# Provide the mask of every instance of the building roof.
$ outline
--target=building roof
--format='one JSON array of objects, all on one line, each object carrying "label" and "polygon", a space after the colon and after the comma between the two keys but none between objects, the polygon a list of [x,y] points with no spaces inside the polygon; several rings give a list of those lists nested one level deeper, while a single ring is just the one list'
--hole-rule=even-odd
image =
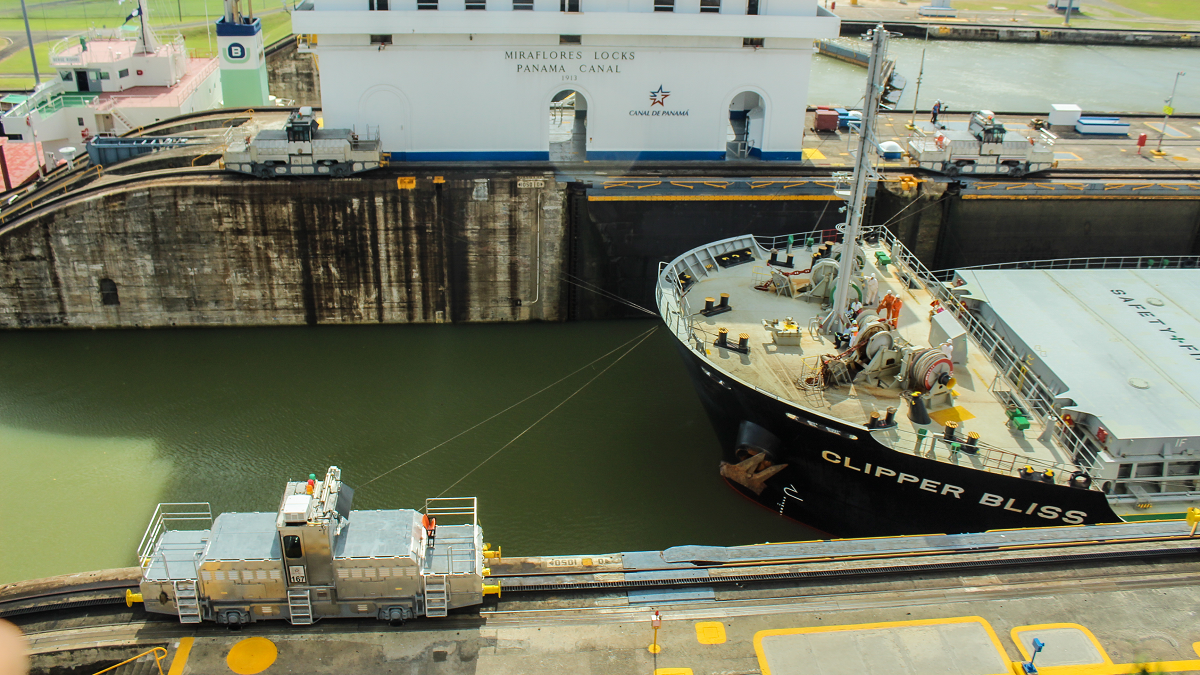
[{"label": "building roof", "polygon": [[975,270],[959,271],[973,297],[986,303],[999,318],[1067,388],[1060,396],[1075,401],[1068,408],[1095,415],[1109,432],[1121,439],[1200,437],[1200,309],[1191,303],[1200,291],[1200,270],[1109,269],[1075,270]]},{"label": "building roof", "polygon": [[[24,142],[10,140],[6,138],[0,138],[0,146],[4,146],[2,150],[9,179],[9,189],[14,189],[34,180],[39,172],[39,159],[43,154],[44,149],[42,143]],[[5,191],[3,183],[0,183],[0,192]],[[47,167],[51,169],[55,167]]]},{"label": "building roof", "polygon": [[335,558],[393,558],[414,556],[413,545],[414,535],[419,532],[418,512],[410,510],[376,510],[372,511],[352,511],[336,542],[333,554]]},{"label": "building roof", "polygon": [[281,560],[281,551],[276,523],[276,513],[270,513],[224,513],[218,516],[213,524],[211,542],[205,555],[205,561],[220,560]]}]

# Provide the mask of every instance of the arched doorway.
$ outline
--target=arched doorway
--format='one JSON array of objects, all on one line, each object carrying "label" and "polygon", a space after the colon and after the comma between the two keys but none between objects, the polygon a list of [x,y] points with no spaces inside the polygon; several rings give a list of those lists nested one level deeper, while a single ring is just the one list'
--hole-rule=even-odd
[{"label": "arched doorway", "polygon": [[747,91],[736,94],[729,105],[729,122],[727,132],[727,150],[726,159],[737,159],[760,158],[764,133],[765,103],[757,92]]},{"label": "arched doorway", "polygon": [[587,122],[587,102],[582,94],[574,90],[563,90],[554,95],[549,110],[549,160],[561,162],[580,161],[586,160]]}]

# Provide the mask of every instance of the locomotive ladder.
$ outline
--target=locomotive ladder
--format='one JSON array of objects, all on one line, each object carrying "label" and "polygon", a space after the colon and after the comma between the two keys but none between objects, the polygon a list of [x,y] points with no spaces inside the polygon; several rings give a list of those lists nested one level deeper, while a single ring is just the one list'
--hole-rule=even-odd
[{"label": "locomotive ladder", "polygon": [[308,625],[313,623],[312,610],[310,599],[309,591],[305,589],[303,590],[288,590],[287,595],[291,625]]},{"label": "locomotive ladder", "polygon": [[445,575],[426,575],[425,580],[425,613],[427,617],[446,617],[448,613],[448,591]]},{"label": "locomotive ladder", "polygon": [[196,585],[194,580],[179,579],[173,582],[179,619],[184,624],[201,622],[201,615],[196,592]]}]

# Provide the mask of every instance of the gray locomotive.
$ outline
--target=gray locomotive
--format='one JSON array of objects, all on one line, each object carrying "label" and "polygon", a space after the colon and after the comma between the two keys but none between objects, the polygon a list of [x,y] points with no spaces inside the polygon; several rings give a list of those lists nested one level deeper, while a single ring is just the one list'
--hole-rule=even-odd
[{"label": "gray locomotive", "polygon": [[340,482],[340,469],[331,466],[323,480],[289,482],[276,513],[223,513],[206,529],[171,529],[210,519],[207,504],[160,504],[138,550],[142,574],[139,594],[129,593],[129,602],[143,602],[147,611],[176,615],[184,623],[212,621],[234,627],[266,619],[287,619],[293,624],[310,624],[319,619],[336,617],[377,618],[397,625],[416,616],[445,617],[450,609],[480,604],[485,593],[499,593],[499,585],[485,586],[485,557],[496,557],[482,542],[482,531],[477,521],[476,498],[428,499],[423,513],[409,509],[350,511],[353,490]]},{"label": "gray locomotive", "polygon": [[375,169],[382,166],[379,139],[361,139],[350,129],[320,129],[311,107],[303,107],[291,114],[283,130],[273,129],[262,130],[252,139],[230,141],[223,155],[224,166],[227,170],[255,175],[264,178],[285,175],[333,176],[338,177]]}]

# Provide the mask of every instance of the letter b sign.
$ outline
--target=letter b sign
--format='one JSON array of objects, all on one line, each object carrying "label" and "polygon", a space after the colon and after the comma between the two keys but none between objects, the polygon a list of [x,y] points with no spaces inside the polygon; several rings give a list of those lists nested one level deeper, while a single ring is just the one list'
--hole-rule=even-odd
[{"label": "letter b sign", "polygon": [[247,55],[245,47],[239,43],[230,43],[227,48],[227,58],[231,61],[246,61]]}]

